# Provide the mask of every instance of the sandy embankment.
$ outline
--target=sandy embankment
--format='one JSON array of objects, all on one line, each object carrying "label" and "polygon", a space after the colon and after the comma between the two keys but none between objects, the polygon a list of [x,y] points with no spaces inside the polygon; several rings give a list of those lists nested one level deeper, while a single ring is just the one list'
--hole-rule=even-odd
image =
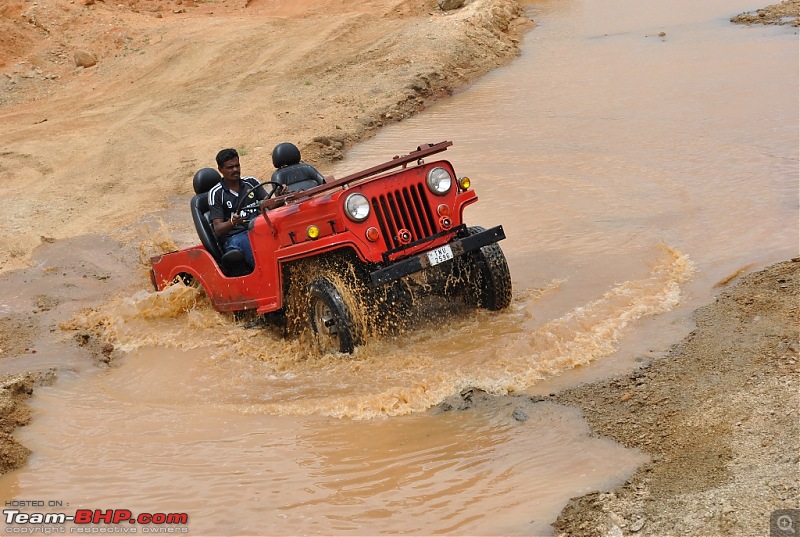
[{"label": "sandy embankment", "polygon": [[[417,0],[383,0],[365,5],[339,0],[288,3],[272,0],[206,2],[146,0],[65,4],[59,0],[41,0],[31,5],[23,1],[3,8],[0,33],[24,32],[29,39],[16,39],[0,59],[0,122],[4,126],[0,134],[0,194],[15,199],[0,225],[0,272],[28,266],[31,251],[44,241],[80,236],[96,231],[97,223],[119,229],[139,220],[143,215],[167,208],[171,197],[190,194],[192,173],[211,163],[218,148],[234,146],[243,153],[244,172],[263,177],[272,174],[271,147],[284,140],[298,143],[305,159],[320,166],[341,158],[345,149],[388,123],[399,121],[517,55],[520,35],[531,23],[515,0],[475,0],[461,9],[444,13],[432,2]],[[73,56],[82,51],[99,58],[96,66],[76,69]],[[412,140],[409,151],[423,141]],[[21,197],[18,185],[26,185]]]}]

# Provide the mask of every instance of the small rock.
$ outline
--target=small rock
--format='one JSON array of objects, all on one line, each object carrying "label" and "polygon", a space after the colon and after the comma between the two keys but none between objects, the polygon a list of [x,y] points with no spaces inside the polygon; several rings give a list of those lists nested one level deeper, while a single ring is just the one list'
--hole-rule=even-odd
[{"label": "small rock", "polygon": [[611,521],[613,525],[620,527],[620,528],[626,526],[625,521],[621,516],[616,513],[612,511],[608,511],[608,516]]},{"label": "small rock", "polygon": [[452,404],[444,400],[443,402],[435,406],[432,410],[432,414],[437,416],[450,411],[454,408]]},{"label": "small rock", "polygon": [[630,392],[625,392],[620,398],[621,401],[627,401],[631,399],[632,397],[632,393]]},{"label": "small rock", "polygon": [[95,55],[89,52],[82,50],[78,50],[73,55],[76,66],[86,68],[91,67],[97,64],[97,59]]},{"label": "small rock", "polygon": [[102,353],[107,355],[114,351],[114,347],[111,343],[107,343],[102,347]]},{"label": "small rock", "polygon": [[631,523],[631,524],[629,528],[631,532],[638,532],[644,527],[646,520],[645,518],[641,518]]},{"label": "small rock", "polygon": [[529,419],[528,415],[521,409],[522,408],[516,407],[512,413],[512,417],[516,420],[522,422],[526,421]]},{"label": "small rock", "polygon": [[438,4],[441,10],[446,11],[458,9],[464,6],[465,0],[438,0]]}]

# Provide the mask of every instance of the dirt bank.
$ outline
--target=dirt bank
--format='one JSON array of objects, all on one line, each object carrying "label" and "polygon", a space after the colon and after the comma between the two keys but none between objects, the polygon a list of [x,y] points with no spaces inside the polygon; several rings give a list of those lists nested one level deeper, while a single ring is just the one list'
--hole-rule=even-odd
[{"label": "dirt bank", "polygon": [[785,1],[762,8],[754,12],[745,12],[731,18],[731,22],[750,25],[755,24],[800,26],[800,0],[785,0]]},{"label": "dirt bank", "polygon": [[745,276],[720,294],[715,302],[695,312],[697,328],[663,358],[642,364],[641,368],[628,375],[572,389],[556,395],[555,401],[581,408],[594,433],[648,453],[653,459],[620,487],[606,492],[597,492],[571,500],[555,524],[561,535],[768,535],[771,511],[799,507],[800,490],[798,409],[800,345],[798,330],[800,319],[800,258]]},{"label": "dirt bank", "polygon": [[[401,120],[517,55],[520,33],[532,24],[515,0],[473,0],[460,9],[442,12],[432,0],[382,0],[365,4],[341,0],[285,2],[273,0],[194,2],[190,0],[129,0],[125,2],[44,0],[6,4],[0,21],[0,35],[5,35],[0,53],[0,147],[0,195],[16,199],[0,224],[0,272],[30,266],[30,253],[44,240],[58,240],[83,235],[100,223],[118,229],[138,221],[142,215],[167,208],[171,197],[189,194],[192,174],[200,167],[211,165],[218,148],[234,146],[243,154],[243,172],[266,178],[272,173],[271,149],[281,141],[298,143],[305,159],[321,166],[342,157],[344,150],[385,124]],[[24,182],[27,194],[21,198],[13,193]]]},{"label": "dirt bank", "polygon": [[35,386],[49,385],[56,379],[55,371],[51,371],[6,376],[0,379],[0,475],[23,465],[30,454],[30,450],[16,441],[12,434],[17,427],[26,425],[30,422],[31,416],[26,402],[33,392]]}]

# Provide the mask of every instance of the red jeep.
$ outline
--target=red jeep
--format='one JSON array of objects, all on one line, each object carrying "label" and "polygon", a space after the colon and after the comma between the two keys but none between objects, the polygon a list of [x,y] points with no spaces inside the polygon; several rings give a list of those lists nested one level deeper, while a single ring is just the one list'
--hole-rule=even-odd
[{"label": "red jeep", "polygon": [[264,185],[272,187],[259,215],[250,222],[250,236],[256,267],[249,272],[237,250],[223,255],[208,219],[208,190],[221,179],[217,171],[207,167],[195,174],[192,214],[202,245],[152,257],[151,280],[158,291],[179,280],[202,285],[215,310],[237,312],[253,311],[265,319],[277,320],[292,333],[308,328],[322,351],[350,353],[368,334],[383,333],[393,317],[404,316],[415,296],[461,297],[469,304],[496,311],[510,305],[512,285],[506,259],[497,242],[505,238],[502,225],[491,228],[467,227],[463,222],[463,209],[478,199],[467,177],[457,178],[451,164],[444,159],[426,163],[424,158],[445,151],[453,142],[420,145],[416,151],[341,179],[324,181],[315,169],[297,158],[282,164]]}]

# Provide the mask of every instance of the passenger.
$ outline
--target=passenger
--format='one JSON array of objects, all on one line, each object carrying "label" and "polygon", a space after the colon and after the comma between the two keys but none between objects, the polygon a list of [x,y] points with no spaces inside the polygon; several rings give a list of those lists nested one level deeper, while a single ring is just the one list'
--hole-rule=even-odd
[{"label": "passenger", "polygon": [[[248,221],[259,214],[259,201],[267,197],[263,186],[258,186],[258,181],[255,177],[249,176],[242,178],[238,152],[234,149],[228,148],[220,151],[215,158],[223,179],[208,192],[208,200],[211,221],[224,253],[237,249],[242,252],[249,267],[254,268],[255,264],[248,232]],[[240,203],[240,196],[248,196]]]}]

